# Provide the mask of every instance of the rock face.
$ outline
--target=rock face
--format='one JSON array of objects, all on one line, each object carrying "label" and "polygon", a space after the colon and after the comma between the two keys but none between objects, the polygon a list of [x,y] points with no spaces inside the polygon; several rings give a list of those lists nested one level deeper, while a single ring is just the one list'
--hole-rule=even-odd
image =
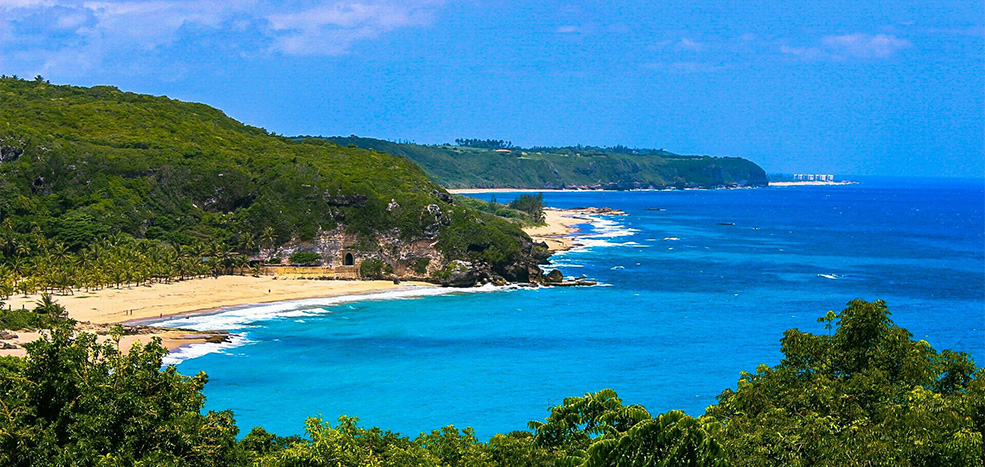
[{"label": "rock face", "polygon": [[546,279],[546,284],[557,284],[563,282],[563,275],[558,269],[554,269],[547,274]]},{"label": "rock face", "polygon": [[24,151],[21,147],[9,145],[0,145],[0,162],[11,162],[19,158]]},{"label": "rock face", "polygon": [[503,285],[508,282],[541,284],[545,282],[544,274],[539,265],[545,263],[550,254],[545,244],[527,241],[521,247],[523,252],[522,259],[513,263],[493,265],[477,261],[453,261],[439,273],[440,283],[445,286],[462,287],[468,287],[488,283]]},{"label": "rock face", "polygon": [[457,260],[453,260],[444,271],[449,274],[441,280],[442,285],[453,287],[470,287],[482,282],[490,276],[480,267],[472,262]]},{"label": "rock face", "polygon": [[[330,268],[349,267],[353,277],[361,277],[363,271],[373,270],[375,278],[434,281],[447,286],[465,287],[488,283],[544,283],[544,275],[538,264],[545,264],[550,254],[546,244],[533,242],[528,239],[520,241],[520,254],[511,262],[488,263],[475,260],[452,260],[444,256],[436,247],[441,231],[452,222],[450,215],[454,208],[443,203],[454,203],[451,198],[439,197],[439,203],[424,206],[420,214],[424,222],[421,237],[410,241],[396,229],[374,233],[371,237],[350,232],[343,223],[331,230],[321,231],[311,240],[293,240],[275,249],[262,251],[261,256],[265,258],[278,257],[284,263],[296,252],[313,252],[321,256],[318,266]],[[341,204],[366,202],[354,197],[325,197],[331,203]],[[480,252],[493,245],[473,244],[468,247],[469,253]],[[391,200],[389,208],[398,209],[396,202]],[[364,265],[371,269],[360,267],[366,261],[373,261]]]},{"label": "rock face", "polygon": [[368,199],[366,196],[358,194],[346,195],[334,195],[326,193],[323,196],[323,201],[330,206],[350,206],[361,207],[365,205]]}]

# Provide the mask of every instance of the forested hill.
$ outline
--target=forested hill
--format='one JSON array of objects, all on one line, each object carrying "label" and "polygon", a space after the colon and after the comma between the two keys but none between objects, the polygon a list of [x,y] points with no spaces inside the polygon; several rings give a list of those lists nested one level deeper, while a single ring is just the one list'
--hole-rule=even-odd
[{"label": "forested hill", "polygon": [[497,141],[460,140],[458,145],[424,145],[397,143],[375,139],[350,136],[325,138],[340,145],[371,149],[405,157],[419,164],[430,177],[446,188],[596,188],[619,189],[662,188],[711,188],[729,186],[765,186],[767,182],[765,171],[755,163],[743,158],[677,155],[663,150],[635,150],[620,147],[610,148],[574,147],[552,148],[515,148]]},{"label": "forested hill", "polygon": [[173,246],[205,246],[212,250],[267,257],[308,250],[332,264],[342,250],[354,252],[357,260],[371,260],[369,273],[396,272],[431,277],[455,258],[487,264],[494,273],[515,280],[526,280],[533,250],[529,238],[511,223],[460,204],[411,161],[380,152],[338,146],[325,140],[294,141],[236,121],[206,105],[120,91],[113,87],[74,87],[3,77],[0,81],[0,255],[3,264],[27,264],[27,275],[39,256],[79,254],[100,238],[123,235],[136,241]]}]

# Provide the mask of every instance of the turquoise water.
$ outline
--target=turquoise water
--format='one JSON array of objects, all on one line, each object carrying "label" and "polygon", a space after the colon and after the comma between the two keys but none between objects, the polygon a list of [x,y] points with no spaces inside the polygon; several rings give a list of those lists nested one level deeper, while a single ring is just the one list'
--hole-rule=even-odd
[{"label": "turquoise water", "polygon": [[[854,186],[711,191],[544,193],[546,203],[557,207],[608,206],[625,210],[628,217],[600,217],[596,223],[583,226],[582,247],[552,258],[567,275],[586,275],[604,285],[587,288],[551,288],[468,292],[413,290],[375,300],[348,302],[316,300],[241,309],[222,314],[170,321],[170,325],[228,329],[242,336],[224,348],[204,346],[176,356],[182,373],[208,372],[207,408],[233,410],[241,428],[259,425],[283,435],[302,433],[304,418],[319,414],[332,421],[342,414],[409,435],[451,424],[474,427],[480,437],[524,428],[527,421],[547,416],[547,408],[567,397],[611,386],[629,403],[641,403],[655,413],[678,408],[697,416],[725,388],[734,387],[740,371],[778,362],[780,334],[788,328],[824,332],[815,318],[855,298],[887,300],[895,322],[936,347],[968,351],[978,362],[985,362],[985,193],[982,180],[871,179]],[[514,195],[496,194],[501,201]]]}]

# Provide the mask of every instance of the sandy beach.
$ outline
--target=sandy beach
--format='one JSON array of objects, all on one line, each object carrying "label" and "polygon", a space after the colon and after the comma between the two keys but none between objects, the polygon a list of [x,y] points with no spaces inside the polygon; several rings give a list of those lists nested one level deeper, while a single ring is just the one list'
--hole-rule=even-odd
[{"label": "sandy beach", "polygon": [[[207,312],[226,307],[324,297],[383,292],[406,287],[434,287],[434,284],[419,282],[403,282],[398,285],[389,281],[315,280],[281,276],[246,276],[232,275],[213,278],[193,279],[169,283],[104,289],[90,292],[76,291],[74,295],[57,295],[55,300],[67,309],[70,317],[78,321],[80,330],[98,333],[100,342],[111,338],[107,333],[108,325],[119,323],[130,325],[174,315]],[[546,225],[523,229],[536,241],[546,243],[552,252],[571,248],[574,243],[572,236],[577,230],[575,225],[590,222],[589,214],[622,214],[593,208],[577,209],[545,208]],[[140,333],[124,335],[119,345],[126,349],[138,342],[147,342],[154,337],[160,337],[167,348],[172,349],[182,346],[206,342],[210,338],[215,338],[216,333],[181,330],[170,330],[157,328]],[[25,355],[23,344],[38,338],[39,332],[15,332],[17,338],[2,340],[20,348],[0,350],[0,355]],[[4,302],[10,307],[32,309],[40,298],[38,294],[26,296],[17,294]]]},{"label": "sandy beach", "polygon": [[571,248],[575,242],[572,236],[578,229],[574,226],[591,222],[590,215],[626,215],[622,211],[605,208],[585,208],[569,209],[545,208],[545,219],[546,225],[535,227],[529,227],[523,229],[535,242],[546,242],[550,251],[563,251]]},{"label": "sandy beach", "polygon": [[563,251],[571,248],[573,243],[572,234],[577,231],[575,225],[586,222],[586,219],[574,217],[579,214],[574,210],[564,210],[552,208],[545,208],[545,219],[546,225],[535,227],[530,227],[522,229],[536,242],[542,242],[546,243],[550,251]]},{"label": "sandy beach", "polygon": [[[213,333],[190,331],[177,329],[173,330],[159,329],[153,333],[124,335],[120,339],[119,344],[120,350],[129,350],[135,343],[146,344],[154,337],[162,338],[162,345],[170,350],[187,345],[204,343],[218,334]],[[41,337],[41,333],[37,331],[28,332],[18,331],[11,332],[18,337],[1,341],[19,346],[14,349],[0,349],[0,356],[26,356],[26,351],[22,345]],[[80,330],[97,334],[97,342],[105,342],[111,340],[111,336],[103,329],[82,325]]]},{"label": "sandy beach", "polygon": [[[98,325],[133,322],[181,314],[209,311],[224,307],[312,298],[381,292],[412,286],[432,287],[436,285],[422,282],[403,282],[397,285],[390,281],[330,281],[298,279],[268,276],[220,276],[216,278],[195,279],[163,284],[104,289],[90,293],[76,291],[75,295],[55,296],[56,301],[67,308],[70,317],[82,323],[88,322],[95,323],[92,328],[102,328]],[[128,335],[121,340],[121,347],[128,348],[134,342],[145,342],[154,337],[161,337],[167,347],[172,349],[185,345],[204,342],[214,334],[177,330],[168,330],[148,334]],[[10,307],[32,309],[40,296],[15,295],[5,302]],[[38,337],[36,333],[17,333],[19,338],[5,341],[19,346]],[[23,348],[0,350],[0,355],[24,355]],[[87,326],[83,323],[81,327],[85,331]]]}]

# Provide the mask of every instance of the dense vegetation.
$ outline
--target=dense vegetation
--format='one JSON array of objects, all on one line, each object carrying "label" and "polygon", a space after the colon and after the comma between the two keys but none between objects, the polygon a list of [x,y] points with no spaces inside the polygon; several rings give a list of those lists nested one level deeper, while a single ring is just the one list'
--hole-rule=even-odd
[{"label": "dense vegetation", "polygon": [[719,398],[719,404],[708,408],[708,414],[724,425],[723,442],[734,465],[793,465],[981,466],[985,460],[982,441],[985,433],[985,370],[978,369],[967,354],[948,350],[937,352],[925,341],[915,341],[907,330],[894,325],[885,303],[854,300],[840,313],[831,312],[819,319],[830,332],[821,336],[792,329],[785,332],[781,342],[784,358],[776,367],[760,366],[755,374],[743,373],[736,391],[726,390]]},{"label": "dense vegetation", "polygon": [[526,149],[513,147],[508,141],[467,139],[456,140],[458,145],[420,145],[349,136],[326,138],[340,145],[370,149],[405,157],[420,165],[429,176],[446,188],[484,188],[501,187],[524,188],[563,188],[582,187],[620,189],[685,187],[762,186],[768,182],[763,168],[748,160],[732,157],[682,156],[662,150],[636,150],[620,146],[607,148],[589,147],[539,147]]},{"label": "dense vegetation", "polygon": [[378,253],[380,235],[395,236],[404,241],[433,241],[447,259],[472,259],[501,264],[523,261],[529,250],[529,240],[514,224],[459,204],[410,160],[378,152],[338,146],[325,140],[294,141],[242,124],[205,105],[125,92],[106,86],[87,88],[51,85],[41,79],[30,81],[0,77],[0,265],[0,295],[8,296],[14,290],[65,290],[227,272],[264,248],[316,238],[320,233],[340,228],[356,239],[351,246],[369,258]]},{"label": "dense vegetation", "polygon": [[542,421],[529,422],[528,430],[495,435],[487,442],[480,442],[470,429],[445,428],[411,438],[377,428],[362,428],[356,418],[342,417],[334,425],[314,417],[306,423],[306,437],[280,437],[256,427],[237,442],[238,429],[230,412],[201,413],[206,375],[182,376],[172,367],[160,368],[165,350],[156,342],[121,352],[113,340],[99,345],[90,334],[74,335],[68,327],[56,325],[47,337],[28,345],[28,358],[0,357],[0,466],[182,465],[337,466],[773,466],[804,465],[861,466],[983,466],[985,420],[985,374],[963,353],[935,350],[892,323],[885,303],[856,300],[841,312],[820,318],[829,332],[819,335],[790,330],[781,339],[784,358],[776,367],[761,366],[755,374],[743,373],[736,390],[726,390],[699,419],[674,410],[653,417],[642,405],[625,405],[612,389],[565,399]]},{"label": "dense vegetation", "polygon": [[534,195],[528,195],[524,194],[505,204],[499,202],[494,194],[489,201],[483,201],[472,197],[461,195],[454,195],[459,202],[481,211],[486,212],[511,221],[522,227],[544,225],[545,218],[542,194]]}]

